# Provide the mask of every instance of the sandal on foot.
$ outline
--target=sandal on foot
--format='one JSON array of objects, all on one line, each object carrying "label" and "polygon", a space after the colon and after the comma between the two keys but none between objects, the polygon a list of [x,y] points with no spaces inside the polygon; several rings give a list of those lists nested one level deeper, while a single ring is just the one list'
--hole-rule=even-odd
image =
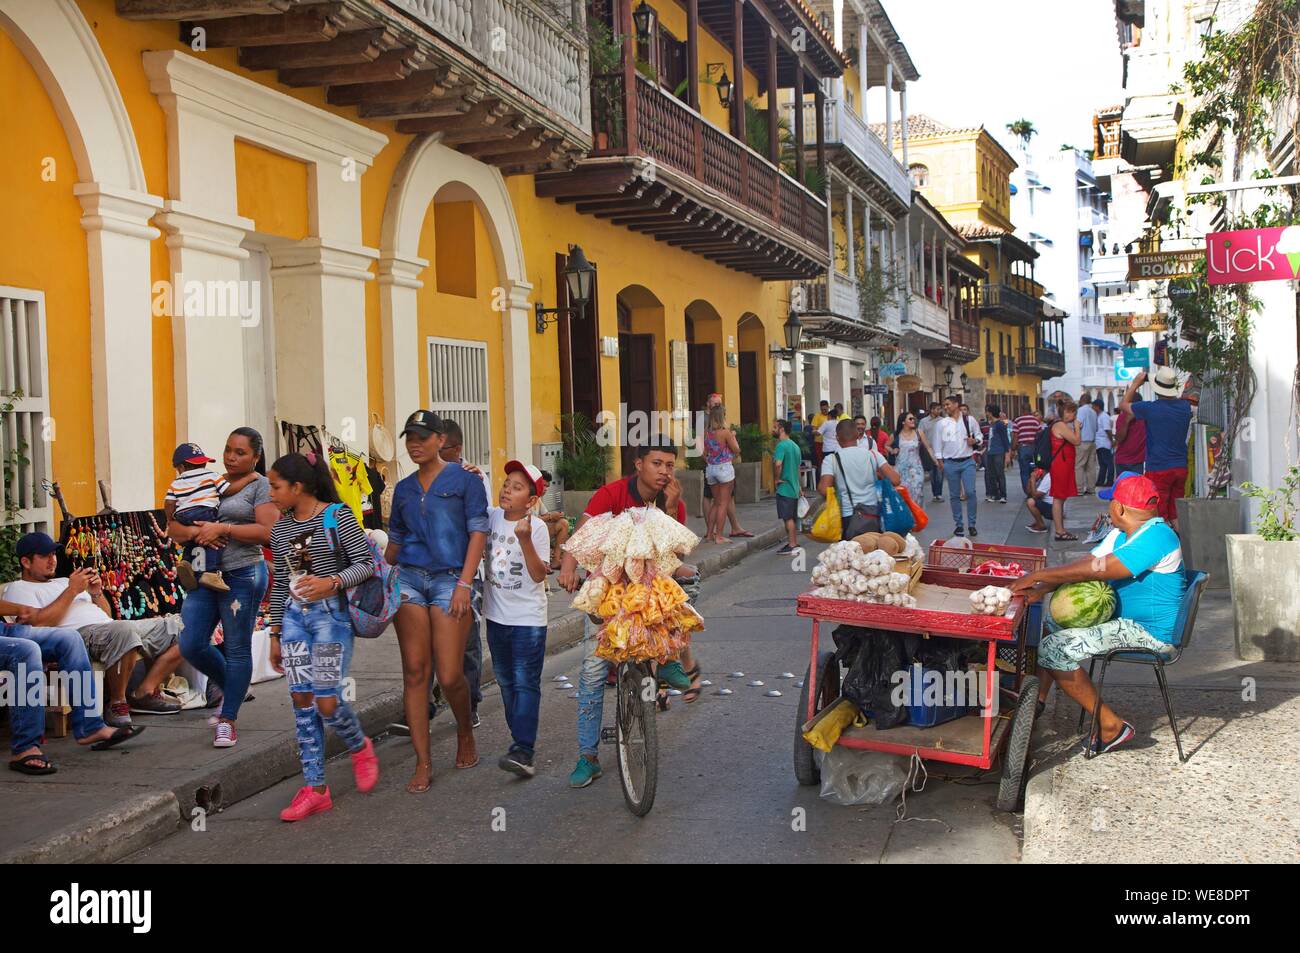
[{"label": "sandal on foot", "polygon": [[107,750],[135,737],[146,729],[142,726],[124,726],[116,729],[110,737],[94,743],[89,746],[91,750],[96,751]]},{"label": "sandal on foot", "polygon": [[[682,695],[684,702],[689,704],[695,702],[701,696],[702,692],[703,686],[696,687],[692,686],[685,690]],[[698,665],[685,673],[689,679],[693,682],[700,676],[700,670]]]},{"label": "sandal on foot", "polygon": [[754,534],[750,531],[741,531],[730,533],[730,538],[754,538]]},{"label": "sandal on foot", "polygon": [[1068,541],[1078,541],[1078,537],[1076,535],[1069,533],[1063,534],[1055,534],[1055,541],[1061,542]]},{"label": "sandal on foot", "polygon": [[[34,753],[9,762],[9,769],[25,775],[37,776],[56,773],[57,769],[44,754]],[[40,766],[35,765],[39,762]]]}]

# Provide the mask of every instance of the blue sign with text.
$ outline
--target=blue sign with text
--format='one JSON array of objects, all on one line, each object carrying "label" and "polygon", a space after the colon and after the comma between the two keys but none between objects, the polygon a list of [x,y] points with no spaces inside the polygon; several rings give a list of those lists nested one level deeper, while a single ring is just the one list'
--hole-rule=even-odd
[{"label": "blue sign with text", "polygon": [[1123,348],[1123,363],[1126,368],[1132,368],[1145,369],[1149,366],[1150,356],[1150,348]]},{"label": "blue sign with text", "polygon": [[896,362],[892,363],[879,365],[879,373],[881,377],[896,377],[904,375],[907,371],[905,362]]}]

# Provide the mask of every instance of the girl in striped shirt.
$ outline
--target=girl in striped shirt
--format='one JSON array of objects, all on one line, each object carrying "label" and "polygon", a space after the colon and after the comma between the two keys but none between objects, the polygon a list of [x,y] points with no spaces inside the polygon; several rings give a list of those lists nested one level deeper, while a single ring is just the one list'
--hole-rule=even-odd
[{"label": "girl in striped shirt", "polygon": [[[367,539],[350,508],[340,504],[329,473],[321,461],[292,453],[277,460],[268,474],[272,502],[285,513],[271,531],[274,578],[270,600],[270,662],[277,671],[285,672],[292,698],[296,731],[305,784],[280,816],[283,821],[297,821],[333,807],[324,772],[324,725],[328,725],[350,748],[357,790],[368,793],[377,783],[379,767],[371,740],[366,737],[352,708],[338,696],[352,655],[353,632],[343,593],[374,574],[375,561]],[[334,514],[337,538],[325,531],[323,519],[329,509]]]}]

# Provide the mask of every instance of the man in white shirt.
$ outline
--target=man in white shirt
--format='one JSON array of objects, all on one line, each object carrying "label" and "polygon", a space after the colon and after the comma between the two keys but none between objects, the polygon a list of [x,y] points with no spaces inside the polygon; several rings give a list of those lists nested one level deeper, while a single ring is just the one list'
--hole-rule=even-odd
[{"label": "man in white shirt", "polygon": [[822,437],[822,445],[823,459],[826,455],[836,452],[840,449],[840,443],[837,436],[840,420],[833,411],[832,416],[825,421],[818,429]]},{"label": "man in white shirt", "polygon": [[[936,465],[941,467],[948,485],[949,501],[955,525],[954,535],[976,537],[977,498],[975,487],[976,465],[972,454],[982,444],[982,436],[978,422],[962,412],[960,397],[950,396],[944,399],[944,415],[934,429],[935,441],[932,445],[935,452]],[[967,517],[965,530],[962,523],[961,507],[963,487],[966,497]]]},{"label": "man in white shirt", "polygon": [[834,453],[824,456],[818,488],[824,497],[828,488],[834,484],[843,522],[842,539],[849,539],[866,532],[879,532],[881,528],[875,482],[881,478],[887,478],[896,486],[901,484],[901,476],[875,448],[854,446],[856,431],[852,419],[839,420],[838,442],[843,447]]},{"label": "man in white shirt", "polygon": [[[131,726],[131,713],[172,714],[180,711],[180,704],[161,695],[160,687],[182,662],[175,632],[170,632],[163,617],[133,620],[114,620],[98,573],[88,568],[78,569],[68,578],[55,578],[58,544],[45,533],[29,533],[14,547],[21,567],[21,579],[8,584],[4,592],[5,600],[37,609],[27,621],[31,625],[75,628],[85,642],[90,659],[104,667],[108,703],[103,720],[112,727]],[[128,684],[136,662],[142,657],[150,664],[134,695],[127,699]]]},{"label": "man in white shirt", "polygon": [[1053,505],[1054,499],[1051,495],[1051,473],[1037,469],[1032,471],[1029,482],[1026,487],[1029,495],[1024,503],[1034,522],[1025,528],[1034,533],[1044,533],[1048,531],[1047,521],[1053,521]]},{"label": "man in white shirt", "polygon": [[1079,423],[1081,440],[1076,451],[1076,484],[1079,495],[1090,495],[1095,483],[1097,458],[1096,451],[1096,436],[1098,428],[1098,415],[1086,391],[1079,399],[1077,417]]},{"label": "man in white shirt", "polygon": [[[926,445],[932,448],[935,446],[935,431],[942,418],[941,413],[941,404],[937,402],[931,402],[928,409],[928,414],[920,419],[918,427],[925,437]],[[942,467],[936,463],[930,470],[930,476],[932,488],[933,502],[943,502],[942,489],[944,476]]]},{"label": "man in white shirt", "polygon": [[1114,425],[1112,417],[1105,411],[1103,402],[1097,398],[1092,404],[1097,416],[1097,428],[1095,442],[1098,464],[1097,487],[1107,487],[1112,485],[1114,481],[1113,442],[1113,431]]}]

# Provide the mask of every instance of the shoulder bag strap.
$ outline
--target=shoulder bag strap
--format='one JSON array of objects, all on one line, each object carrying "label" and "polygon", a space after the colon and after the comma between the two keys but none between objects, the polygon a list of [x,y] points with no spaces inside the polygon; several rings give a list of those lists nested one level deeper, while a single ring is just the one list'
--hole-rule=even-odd
[{"label": "shoulder bag strap", "polygon": [[851,510],[856,508],[852,495],[849,489],[849,485],[840,460],[838,451],[831,454],[835,459],[836,466],[839,471],[846,495],[850,503]]},{"label": "shoulder bag strap", "polygon": [[[322,526],[325,531],[335,553],[338,564],[337,570],[339,574],[351,565],[351,560],[343,546],[338,532],[337,511],[343,504],[329,504],[322,514]],[[346,589],[341,587],[338,598],[343,609],[347,611]]]}]

